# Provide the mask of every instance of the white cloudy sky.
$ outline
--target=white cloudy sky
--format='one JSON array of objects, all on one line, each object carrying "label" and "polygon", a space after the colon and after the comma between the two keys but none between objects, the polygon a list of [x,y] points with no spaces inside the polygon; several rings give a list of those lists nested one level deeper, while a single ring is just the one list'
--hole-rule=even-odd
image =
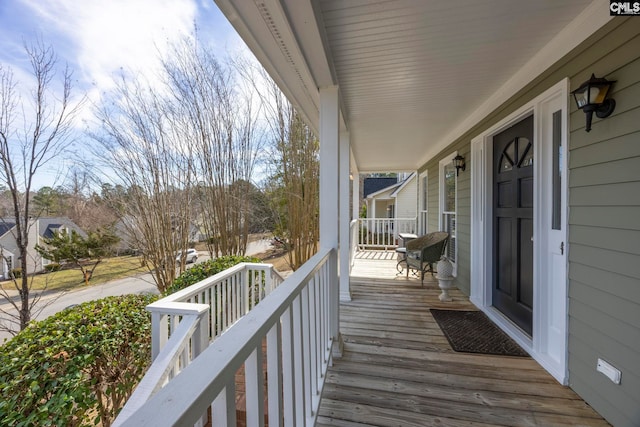
[{"label": "white cloudy sky", "polygon": [[174,40],[192,32],[195,22],[201,34],[223,55],[245,50],[243,43],[212,0],[0,0],[0,64],[13,69],[15,80],[23,83],[29,80],[29,65],[25,56],[24,45],[39,37],[54,48],[61,64],[68,63],[74,72],[76,94],[86,94],[95,102],[100,92],[110,89],[114,77],[123,69],[130,71],[151,70],[157,65],[158,53],[166,49],[168,41]]},{"label": "white cloudy sky", "polygon": [[62,60],[69,62],[81,82],[107,86],[114,73],[122,67],[130,69],[144,68],[156,62],[158,50],[162,51],[168,42],[191,32],[195,22],[211,42],[223,52],[227,50],[233,51],[240,48],[241,42],[230,25],[217,9],[212,0],[4,0],[0,1],[0,61],[20,67],[24,60],[23,44],[40,35],[47,44],[51,44]]}]

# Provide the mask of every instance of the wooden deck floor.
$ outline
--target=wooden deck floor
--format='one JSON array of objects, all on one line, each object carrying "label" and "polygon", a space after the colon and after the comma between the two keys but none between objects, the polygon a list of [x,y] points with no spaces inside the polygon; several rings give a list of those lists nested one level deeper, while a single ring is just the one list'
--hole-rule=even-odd
[{"label": "wooden deck floor", "polygon": [[561,386],[531,358],[480,355],[454,352],[429,312],[430,308],[475,309],[457,289],[452,294],[455,300],[449,304],[438,301],[439,290],[435,281],[428,274],[423,288],[415,277],[395,276],[395,260],[377,256],[360,256],[352,271],[352,302],[341,304],[341,331],[344,342],[344,357],[335,360],[328,374],[318,419],[318,426],[556,426],[607,426],[606,422],[569,388]]}]

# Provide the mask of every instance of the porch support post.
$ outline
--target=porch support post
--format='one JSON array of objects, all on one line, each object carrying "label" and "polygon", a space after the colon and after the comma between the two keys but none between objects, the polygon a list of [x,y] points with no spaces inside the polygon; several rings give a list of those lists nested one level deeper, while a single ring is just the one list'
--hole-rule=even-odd
[{"label": "porch support post", "polygon": [[320,246],[325,249],[334,249],[330,260],[330,281],[329,331],[334,341],[334,349],[341,353],[339,346],[339,290],[337,254],[339,246],[339,229],[338,225],[339,213],[339,175],[339,109],[338,86],[332,86],[320,89],[320,192],[319,224],[320,234]]},{"label": "porch support post", "polygon": [[349,133],[345,132],[340,135],[339,170],[339,241],[340,245],[339,258],[340,301],[351,301],[350,288],[350,252],[351,248],[350,235],[350,164],[350,144]]},{"label": "porch support post", "polygon": [[353,174],[352,187],[352,215],[351,219],[358,219],[360,214],[360,205],[359,207],[360,199],[360,182],[359,171],[355,168],[350,172]]}]

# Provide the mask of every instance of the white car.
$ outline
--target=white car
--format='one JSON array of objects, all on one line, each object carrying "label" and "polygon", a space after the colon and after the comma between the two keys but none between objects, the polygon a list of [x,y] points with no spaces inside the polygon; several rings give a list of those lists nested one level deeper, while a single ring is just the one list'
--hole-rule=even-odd
[{"label": "white car", "polygon": [[[196,249],[192,248],[186,251],[185,256],[184,254],[186,263],[194,263],[197,261],[198,255]],[[182,251],[179,251],[176,256],[176,262],[181,262],[182,256]]]}]

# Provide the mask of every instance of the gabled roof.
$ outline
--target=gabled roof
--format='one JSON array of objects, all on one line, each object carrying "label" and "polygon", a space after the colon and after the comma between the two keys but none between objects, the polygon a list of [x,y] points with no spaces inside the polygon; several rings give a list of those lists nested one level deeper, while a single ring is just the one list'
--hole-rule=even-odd
[{"label": "gabled roof", "polygon": [[[76,224],[67,217],[42,217],[36,219],[40,236],[46,238],[51,238],[57,230],[64,226],[77,232],[83,237],[87,236],[85,232]],[[4,218],[0,220],[0,237],[11,231],[15,226],[15,220]]]},{"label": "gabled roof", "polygon": [[15,227],[15,221],[11,221],[3,219],[1,220],[0,221],[0,237],[4,236],[7,233],[13,228]]},{"label": "gabled roof", "polygon": [[46,226],[45,230],[41,232],[42,237],[46,238],[50,238],[54,237],[55,233],[58,232],[62,225],[63,224],[50,224]]},{"label": "gabled roof", "polygon": [[387,189],[391,186],[398,184],[397,178],[393,177],[372,177],[368,178],[365,178],[363,184],[363,197],[366,198],[377,193],[382,190]]},{"label": "gabled roof", "polygon": [[49,238],[53,237],[54,233],[62,227],[66,227],[77,232],[77,233],[83,237],[86,237],[86,233],[76,224],[67,217],[42,217],[37,219],[39,223],[39,232],[40,236],[45,238]]}]

